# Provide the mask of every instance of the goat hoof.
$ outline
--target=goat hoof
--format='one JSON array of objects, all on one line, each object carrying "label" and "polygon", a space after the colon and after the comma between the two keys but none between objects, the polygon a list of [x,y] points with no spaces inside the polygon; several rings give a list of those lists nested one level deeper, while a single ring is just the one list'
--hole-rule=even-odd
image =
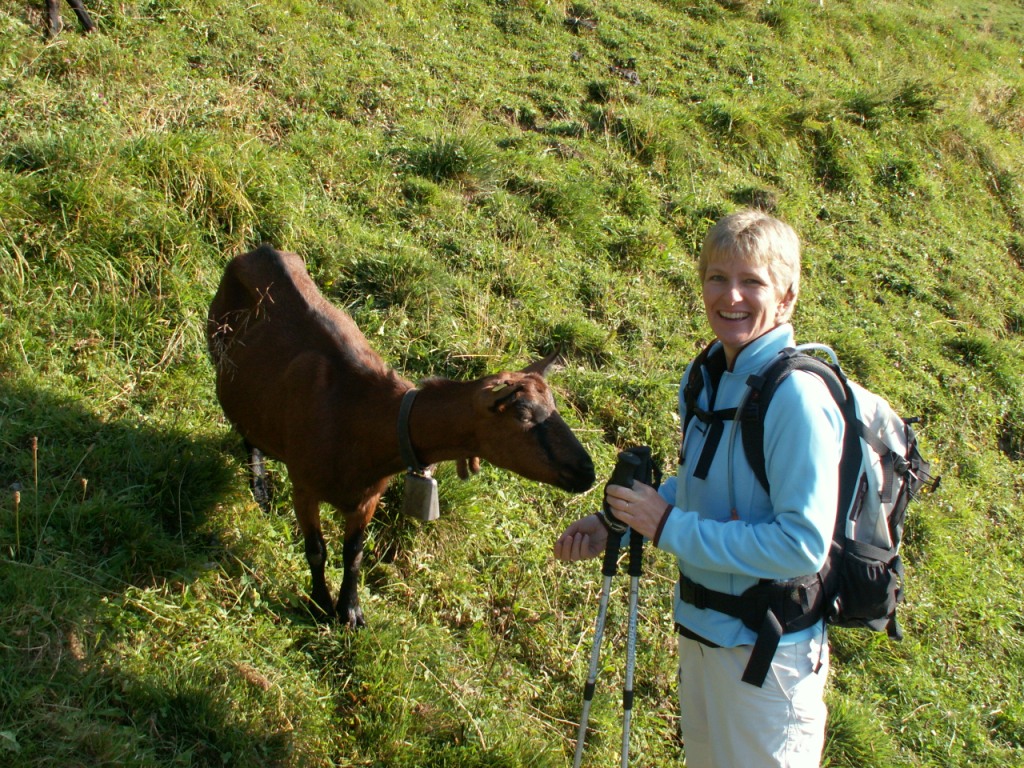
[{"label": "goat hoof", "polygon": [[361,610],[358,606],[353,606],[343,609],[339,606],[336,612],[337,618],[349,629],[354,630],[367,626]]},{"label": "goat hoof", "polygon": [[317,600],[310,598],[305,601],[306,609],[315,623],[320,624],[329,622],[336,618],[333,605],[328,600],[326,608]]},{"label": "goat hoof", "polygon": [[255,501],[264,514],[270,514],[272,510],[271,501],[271,496],[265,479],[255,480],[251,483],[251,491]]}]

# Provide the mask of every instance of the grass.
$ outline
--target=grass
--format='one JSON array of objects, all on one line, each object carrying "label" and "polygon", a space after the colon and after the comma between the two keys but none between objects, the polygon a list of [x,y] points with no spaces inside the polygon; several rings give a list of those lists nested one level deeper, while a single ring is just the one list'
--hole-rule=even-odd
[{"label": "grass", "polygon": [[[440,469],[442,520],[427,526],[399,517],[400,487],[389,490],[370,532],[362,595],[370,627],[359,634],[312,623],[302,608],[308,575],[281,466],[272,514],[261,514],[246,490],[239,442],[219,415],[203,335],[205,311],[227,257],[265,240],[303,255],[326,295],[353,315],[386,359],[410,377],[468,377],[522,364],[560,345],[570,364],[553,378],[562,410],[606,475],[619,448],[649,443],[673,470],[676,390],[683,365],[707,339],[692,259],[709,224],[740,205],[761,205],[795,224],[805,243],[804,288],[796,319],[799,338],[833,344],[850,373],[923,422],[920,437],[943,477],[941,488],[912,507],[904,550],[908,571],[904,643],[855,632],[834,631],[827,766],[1010,766],[1024,764],[1024,597],[1020,586],[1024,547],[1024,357],[1021,277],[1024,231],[1021,63],[1024,11],[1014,3],[643,0],[597,4],[520,0],[268,1],[245,7],[190,0],[87,3],[99,31],[83,37],[65,10],[65,32],[47,40],[43,8],[0,0],[0,652],[0,762],[14,766],[561,766],[570,761],[599,587],[597,567],[556,564],[549,549],[564,523],[596,507],[601,489],[573,498],[488,467],[469,484]],[[670,604],[672,563],[650,548],[643,587],[632,745],[635,765],[679,764]],[[618,755],[626,606],[624,579],[616,585],[586,764],[606,765]],[[325,535],[339,552],[340,520]]]}]

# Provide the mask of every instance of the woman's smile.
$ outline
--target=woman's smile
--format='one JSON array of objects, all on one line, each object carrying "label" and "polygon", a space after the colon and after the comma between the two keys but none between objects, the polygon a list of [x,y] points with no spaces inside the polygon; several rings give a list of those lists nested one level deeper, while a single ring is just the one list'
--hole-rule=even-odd
[{"label": "woman's smile", "polygon": [[735,257],[715,260],[707,266],[703,287],[703,297],[708,320],[715,335],[722,342],[730,368],[741,348],[778,325],[780,312],[791,300],[791,293],[782,295],[773,284],[768,266],[752,264],[741,258]]}]

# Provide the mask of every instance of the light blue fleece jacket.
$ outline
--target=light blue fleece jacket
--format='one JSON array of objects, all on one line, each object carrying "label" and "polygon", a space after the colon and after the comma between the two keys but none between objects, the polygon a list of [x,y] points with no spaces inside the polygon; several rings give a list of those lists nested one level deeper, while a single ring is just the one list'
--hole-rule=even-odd
[{"label": "light blue fleece jacket", "polygon": [[[694,417],[683,440],[682,459],[677,476],[667,479],[660,488],[661,497],[674,506],[666,518],[656,545],[676,556],[680,570],[693,581],[720,592],[740,594],[761,579],[789,579],[816,573],[823,565],[830,546],[837,507],[840,457],[844,427],[843,417],[823,381],[811,372],[795,371],[777,388],[765,418],[765,461],[771,496],[759,484],[746,458],[739,433],[732,444],[732,477],[737,519],[733,519],[729,501],[727,456],[732,422],[728,422],[705,480],[692,476],[703,447],[708,427]],[[738,354],[732,371],[723,373],[714,404],[715,410],[737,407],[747,388],[746,379],[763,368],[780,350],[795,344],[792,325],[783,324],[752,342]],[[675,621],[721,647],[753,644],[757,636],[737,618],[682,602],[676,587],[674,605]],[[814,627],[782,636],[782,643],[798,642],[823,631],[820,623]],[[679,396],[680,416],[684,416],[683,390],[692,362],[682,378]],[[709,391],[706,385],[697,401],[700,407],[709,410]]]}]

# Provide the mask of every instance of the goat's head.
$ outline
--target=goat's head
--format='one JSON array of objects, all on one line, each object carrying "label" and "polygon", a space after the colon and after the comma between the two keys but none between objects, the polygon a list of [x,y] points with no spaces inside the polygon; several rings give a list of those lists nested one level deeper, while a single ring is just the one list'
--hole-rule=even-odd
[{"label": "goat's head", "polygon": [[[547,371],[557,360],[557,354],[538,361],[518,372],[505,372],[482,378],[474,402],[478,427],[477,439],[481,456],[492,463],[533,480],[549,484],[571,492],[582,492],[590,488],[596,479],[592,459],[558,412],[550,389],[544,377]],[[458,463],[460,476],[468,475],[468,470],[479,465],[476,459]]]}]

